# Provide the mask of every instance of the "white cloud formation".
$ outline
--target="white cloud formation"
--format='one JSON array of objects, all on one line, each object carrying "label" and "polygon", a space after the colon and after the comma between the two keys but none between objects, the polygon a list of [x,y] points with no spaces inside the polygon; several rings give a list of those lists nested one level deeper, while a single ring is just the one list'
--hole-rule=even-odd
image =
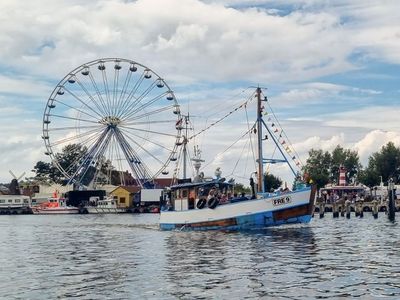
[{"label": "white cloud formation", "polygon": [[[40,139],[42,111],[52,90],[59,80],[71,70],[88,61],[103,57],[125,57],[145,64],[166,79],[182,101],[182,109],[189,107],[198,130],[236,105],[240,89],[259,83],[273,87],[271,102],[278,105],[277,114],[284,117],[283,123],[303,159],[310,147],[321,147],[325,150],[331,150],[338,144],[357,149],[363,159],[389,140],[397,141],[400,130],[398,119],[399,109],[395,97],[382,103],[389,96],[380,87],[324,82],[326,76],[345,73],[352,70],[363,70],[372,62],[400,64],[400,1],[386,1],[384,5],[379,1],[337,1],[328,4],[315,0],[257,1],[228,0],[224,1],[172,0],[105,1],[61,0],[4,1],[0,1],[0,60],[1,148],[3,169],[0,173],[0,181],[9,181],[8,169],[22,172],[32,168],[36,161],[43,159],[44,146]],[[212,154],[235,138],[234,122],[246,123],[243,117],[230,120],[231,124],[214,134],[206,135],[213,138],[213,147],[207,146]],[[392,75],[366,73],[359,77],[393,81]],[[241,149],[237,148],[225,154],[231,165]]]}]

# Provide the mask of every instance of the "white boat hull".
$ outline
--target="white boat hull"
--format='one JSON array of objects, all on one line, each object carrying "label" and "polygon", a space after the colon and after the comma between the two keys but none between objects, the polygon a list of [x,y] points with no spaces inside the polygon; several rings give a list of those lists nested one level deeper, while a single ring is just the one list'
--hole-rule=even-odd
[{"label": "white boat hull", "polygon": [[32,208],[33,215],[34,214],[47,214],[45,215],[54,214],[77,214],[79,213],[79,209],[74,207],[60,207],[58,208]]}]

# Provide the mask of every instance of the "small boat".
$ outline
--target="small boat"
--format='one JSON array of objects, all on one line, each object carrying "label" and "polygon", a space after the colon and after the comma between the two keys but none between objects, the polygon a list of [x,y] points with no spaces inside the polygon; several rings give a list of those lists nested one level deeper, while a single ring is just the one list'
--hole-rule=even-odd
[{"label": "small boat", "polygon": [[93,198],[88,201],[91,205],[87,207],[87,209],[88,213],[93,214],[97,214],[116,213],[125,213],[127,212],[126,208],[122,207],[118,207],[117,200],[113,198],[108,198],[101,200],[97,197]]},{"label": "small boat", "polygon": [[32,206],[32,210],[33,214],[78,214],[79,212],[79,207],[67,206],[64,198],[49,198],[48,201],[47,201],[36,206]]},{"label": "small boat", "polygon": [[[167,203],[160,212],[159,227],[163,230],[240,230],[257,229],[285,224],[302,223],[310,222],[313,212],[316,193],[316,187],[306,185],[291,166],[287,158],[280,160],[265,159],[262,152],[263,128],[265,128],[278,148],[282,145],[274,137],[273,131],[267,126],[263,119],[263,108],[261,96],[261,89],[257,88],[256,94],[257,100],[257,118],[255,130],[257,134],[258,154],[256,161],[258,165],[257,174],[257,192],[255,192],[255,182],[251,179],[252,194],[249,198],[242,194],[239,198],[233,191],[234,183],[227,181],[220,176],[221,172],[217,169],[215,178],[206,180],[199,171],[201,158],[193,159],[197,175],[193,180],[189,179],[170,187]],[[293,191],[264,192],[264,169],[263,165],[268,162],[272,163],[281,162],[287,162],[296,179]]]}]

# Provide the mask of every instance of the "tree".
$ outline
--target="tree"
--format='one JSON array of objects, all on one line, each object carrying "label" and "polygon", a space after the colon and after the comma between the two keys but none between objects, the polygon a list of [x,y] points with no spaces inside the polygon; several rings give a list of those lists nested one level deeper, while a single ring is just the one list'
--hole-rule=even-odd
[{"label": "tree", "polygon": [[393,178],[396,184],[400,182],[400,148],[395,146],[393,142],[390,142],[382,147],[380,152],[376,152],[372,154],[369,158],[368,165],[366,169],[362,171],[361,179],[363,183],[371,187],[380,183],[380,176],[382,176],[382,181],[387,182],[389,178]]},{"label": "tree", "polygon": [[235,193],[237,193],[239,195],[243,193],[245,194],[249,194],[251,193],[251,189],[249,187],[245,187],[243,184],[239,183],[235,183],[234,189]]},{"label": "tree", "polygon": [[277,177],[272,174],[265,173],[264,176],[264,190],[267,191],[274,190],[278,188],[282,185],[282,180],[278,177]]},{"label": "tree", "polygon": [[361,168],[361,165],[359,161],[358,153],[349,149],[345,149],[338,144],[335,149],[331,153],[320,150],[311,149],[309,152],[309,158],[307,159],[306,164],[303,168],[304,173],[317,184],[318,189],[329,183],[338,184],[339,170],[340,166],[344,166],[347,170],[346,175],[346,180],[349,181],[355,180]]},{"label": "tree", "polygon": [[339,170],[340,166],[344,166],[346,170],[346,182],[354,181],[361,168],[361,165],[359,161],[358,153],[349,149],[344,149],[338,144],[331,154],[330,175],[330,182],[338,181],[337,180],[339,177]]},{"label": "tree", "polygon": [[303,168],[304,173],[316,184],[318,188],[325,186],[330,180],[330,176],[331,162],[332,158],[330,152],[324,152],[321,150],[310,149],[309,153],[309,157],[306,162],[306,164]]}]

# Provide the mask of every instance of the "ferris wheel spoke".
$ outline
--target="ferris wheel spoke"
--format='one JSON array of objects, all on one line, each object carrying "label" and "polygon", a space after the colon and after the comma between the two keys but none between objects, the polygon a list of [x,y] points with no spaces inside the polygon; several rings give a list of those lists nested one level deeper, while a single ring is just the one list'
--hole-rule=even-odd
[{"label": "ferris wheel spoke", "polygon": [[136,120],[150,116],[153,116],[160,113],[170,110],[174,108],[174,105],[170,105],[172,106],[167,106],[162,108],[153,110],[145,113],[141,115],[136,115],[130,118],[126,118],[125,121]]},{"label": "ferris wheel spoke", "polygon": [[[156,85],[156,81],[153,81],[146,90],[141,93],[135,100],[131,102],[127,109],[123,111],[123,114],[119,117],[122,119],[126,118],[131,116],[130,112],[136,113],[137,109],[135,109],[137,105],[139,105],[144,98],[154,89]],[[164,95],[162,93],[161,95],[154,97],[156,98],[160,98]],[[154,99],[153,97],[150,101],[153,99]]]},{"label": "ferris wheel spoke", "polygon": [[89,106],[86,102],[76,95],[70,90],[69,89],[64,87],[65,91],[66,91],[77,100],[84,106],[91,111],[97,115],[101,117],[102,117],[100,113],[93,109],[93,107]]},{"label": "ferris wheel spoke", "polygon": [[99,122],[97,121],[93,121],[81,118],[71,117],[59,115],[54,114],[50,114],[47,116],[52,117],[63,119],[74,120],[76,121],[90,123],[95,124],[99,124]]},{"label": "ferris wheel spoke", "polygon": [[[151,124],[175,124],[176,120],[172,120],[173,119],[169,120],[159,120],[155,121],[151,120]],[[148,121],[143,121],[141,122],[131,122],[125,123],[123,124],[127,126],[140,125],[145,125],[149,123]]]},{"label": "ferris wheel spoke", "polygon": [[117,116],[121,113],[121,108],[122,110],[123,109],[124,99],[124,95],[126,95],[126,92],[129,86],[130,81],[132,77],[132,72],[128,67],[127,72],[122,89],[120,93],[119,94],[116,107],[119,108],[120,108],[120,110],[118,110],[116,114]]},{"label": "ferris wheel spoke", "polygon": [[[75,125],[74,127],[63,127],[51,128],[44,131],[48,132],[62,131],[67,130],[75,130],[77,129]],[[81,126],[78,128],[83,129],[100,128],[104,128],[104,127],[99,125],[100,126]]]},{"label": "ferris wheel spoke", "polygon": [[76,82],[84,92],[86,95],[97,109],[100,114],[101,115],[102,115],[106,114],[106,110],[104,106],[102,101],[96,101],[95,99],[90,93],[83,82],[76,77]]},{"label": "ferris wheel spoke", "polygon": [[62,145],[68,142],[75,141],[73,140],[82,141],[80,140],[85,141],[82,139],[86,137],[90,137],[93,135],[98,134],[100,133],[99,129],[94,129],[96,130],[93,130],[78,134],[73,136],[60,139],[50,144],[50,146],[55,146]]},{"label": "ferris wheel spoke", "polygon": [[128,136],[126,137],[131,141],[143,151],[151,157],[162,165],[165,163],[163,162],[147,150],[138,143],[133,139]]},{"label": "ferris wheel spoke", "polygon": [[[132,136],[136,138],[139,138],[144,141],[148,142],[161,148],[168,151],[169,152],[173,152],[173,149],[168,148],[165,146],[159,143],[153,141],[148,138],[146,138],[142,136],[135,134],[126,130],[122,128],[121,127],[121,132],[123,132],[128,136]],[[129,137],[129,139],[132,139],[132,137]]]},{"label": "ferris wheel spoke", "polygon": [[104,70],[101,70],[102,77],[104,89],[104,91],[106,98],[109,109],[110,115],[113,115],[113,105],[110,94],[108,81],[107,74],[107,73],[104,68]]},{"label": "ferris wheel spoke", "polygon": [[121,125],[120,127],[124,129],[127,129],[137,131],[149,133],[153,133],[154,134],[163,136],[176,137],[176,135],[162,132],[149,130],[136,128],[132,127],[126,126]]},{"label": "ferris wheel spoke", "polygon": [[77,108],[57,99],[55,99],[54,102],[56,102],[65,106],[82,114],[90,117],[96,120],[99,118],[95,116],[91,114],[90,114],[87,112]]},{"label": "ferris wheel spoke", "polygon": [[108,106],[106,101],[104,100],[101,92],[97,85],[96,81],[93,76],[92,72],[89,72],[89,78],[93,88],[94,88],[95,92],[100,103],[103,109],[103,114],[105,115],[109,115],[111,114],[109,106]]},{"label": "ferris wheel spoke", "polygon": [[142,183],[147,181],[153,177],[150,172],[146,165],[132,148],[118,129],[115,130],[116,138],[132,170],[136,175],[139,180],[138,179],[140,185],[144,185]]},{"label": "ferris wheel spoke", "polygon": [[130,102],[134,96],[137,90],[140,86],[144,79],[144,73],[142,73],[139,78],[130,90],[129,94],[126,97],[123,101],[117,117],[122,118],[122,115],[124,111],[128,110],[130,103]]},{"label": "ferris wheel spoke", "polygon": [[[101,134],[101,135],[93,145],[88,150],[82,162],[78,164],[78,167],[72,177],[79,180],[79,182],[82,182],[90,168],[94,166],[99,158],[101,158],[105,151],[110,141],[110,138],[112,134],[108,127]],[[93,179],[88,178],[92,181]]]},{"label": "ferris wheel spoke", "polygon": [[167,93],[163,93],[163,94],[158,95],[155,97],[154,97],[147,102],[142,104],[141,106],[137,107],[133,110],[133,108],[122,116],[121,117],[122,120],[128,119],[132,117],[138,112],[143,110],[153,104],[164,97]]}]

